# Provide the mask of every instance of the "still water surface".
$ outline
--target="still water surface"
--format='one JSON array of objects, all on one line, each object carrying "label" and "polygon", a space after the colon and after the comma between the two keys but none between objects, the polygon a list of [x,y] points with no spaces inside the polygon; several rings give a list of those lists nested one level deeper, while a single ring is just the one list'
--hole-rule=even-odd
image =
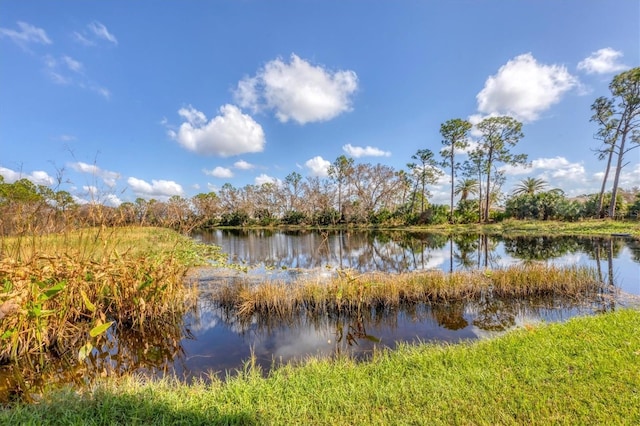
[{"label": "still water surface", "polygon": [[[542,321],[563,321],[573,316],[590,314],[637,302],[640,292],[640,243],[629,238],[561,237],[529,237],[509,238],[480,235],[464,235],[452,236],[424,233],[343,231],[327,232],[248,230],[217,230],[193,235],[198,241],[221,246],[232,262],[249,266],[246,272],[210,270],[201,270],[199,277],[200,296],[197,311],[187,316],[185,324],[192,338],[182,340],[183,354],[173,366],[178,376],[193,377],[204,373],[238,369],[253,354],[257,362],[267,370],[274,364],[300,359],[310,355],[332,356],[343,353],[364,357],[376,347],[394,347],[400,342],[431,341],[454,342],[491,336],[517,326]],[[445,271],[504,267],[529,262],[561,265],[586,265],[596,269],[604,281],[615,285],[611,292],[596,300],[576,302],[569,300],[487,300],[438,306],[421,305],[397,311],[368,313],[361,318],[301,317],[284,323],[257,318],[245,322],[218,307],[211,296],[216,286],[232,280],[294,279],[298,277],[330,276],[338,270],[405,272],[437,268]]]}]

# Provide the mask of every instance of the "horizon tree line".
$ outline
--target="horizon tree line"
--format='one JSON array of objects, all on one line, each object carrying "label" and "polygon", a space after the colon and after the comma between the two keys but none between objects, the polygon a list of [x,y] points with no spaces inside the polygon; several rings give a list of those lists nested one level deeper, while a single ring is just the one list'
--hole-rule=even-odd
[{"label": "horizon tree line", "polygon": [[[239,189],[227,182],[216,192],[198,194],[190,199],[174,196],[165,201],[138,199],[133,202],[124,202],[118,208],[94,205],[82,206],[67,191],[59,191],[21,179],[9,185],[0,175],[0,200],[2,232],[29,229],[17,224],[19,218],[33,218],[43,214],[50,223],[72,211],[81,212],[74,221],[97,222],[108,216],[112,222],[147,224],[161,224],[181,229],[203,226],[263,224],[307,225],[372,224],[405,225],[437,223],[486,222],[504,217],[576,220],[585,217],[603,217],[605,207],[609,217],[623,216],[628,213],[637,215],[636,200],[620,197],[620,171],[628,163],[626,155],[640,144],[640,67],[616,75],[610,84],[611,98],[599,97],[591,107],[593,114],[590,120],[599,126],[595,137],[604,143],[597,151],[599,158],[607,161],[601,189],[595,201],[590,199],[578,205],[566,199],[564,192],[557,187],[545,192],[548,183],[538,178],[527,177],[515,187],[511,195],[507,197],[503,213],[493,208],[505,200],[502,188],[506,179],[502,166],[527,165],[527,155],[511,152],[524,136],[521,122],[509,116],[487,117],[475,125],[479,137],[473,142],[470,136],[473,125],[467,120],[456,118],[443,122],[439,130],[442,137],[439,161],[431,148],[418,149],[402,171],[383,164],[357,163],[351,158],[341,154],[329,167],[326,177],[304,177],[296,172],[289,173],[282,182],[247,185]],[[431,189],[447,171],[450,185],[449,206],[430,204]],[[612,190],[608,193],[605,188],[612,168],[614,176]],[[463,152],[467,154],[465,161],[459,162],[456,158]],[[625,211],[625,203],[633,206]]]}]

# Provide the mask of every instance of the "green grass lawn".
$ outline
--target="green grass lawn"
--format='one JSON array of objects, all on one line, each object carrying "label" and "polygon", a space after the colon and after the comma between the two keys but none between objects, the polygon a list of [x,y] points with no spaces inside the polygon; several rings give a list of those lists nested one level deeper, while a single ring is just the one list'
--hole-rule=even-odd
[{"label": "green grass lawn", "polygon": [[0,424],[283,424],[640,424],[640,311],[627,309],[592,317],[576,318],[562,324],[539,324],[525,327],[495,339],[452,345],[428,345],[404,346],[397,350],[377,353],[372,361],[359,363],[349,359],[327,360],[311,359],[302,366],[279,368],[264,379],[258,370],[248,365],[245,373],[224,383],[181,385],[168,380],[147,382],[130,378],[116,382],[110,380],[82,395],[71,390],[47,393],[38,404],[13,406],[0,412]]}]

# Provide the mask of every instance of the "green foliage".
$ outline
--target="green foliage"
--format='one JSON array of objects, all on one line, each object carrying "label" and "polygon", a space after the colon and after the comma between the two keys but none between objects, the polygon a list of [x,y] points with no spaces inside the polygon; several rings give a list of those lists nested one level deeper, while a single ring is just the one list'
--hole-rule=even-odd
[{"label": "green foliage", "polygon": [[340,212],[332,208],[328,208],[315,212],[314,213],[312,220],[313,225],[327,226],[334,225],[338,224],[340,220],[341,216]]},{"label": "green foliage", "polygon": [[460,200],[457,205],[456,209],[454,212],[454,223],[477,223],[479,220],[479,200]]},{"label": "green foliage", "polygon": [[[584,216],[592,218],[599,218],[598,206],[599,198],[598,194],[594,194],[588,198],[584,205]],[[616,205],[615,210],[620,217],[624,217],[627,211],[627,205],[624,199],[619,192],[616,196]],[[610,207],[612,195],[611,193],[605,193],[603,197],[603,207],[605,211],[611,211]]]},{"label": "green foliage", "polygon": [[244,211],[239,211],[234,211],[222,214],[220,225],[223,226],[244,226],[248,224],[249,220],[249,215]]},{"label": "green foliage", "polygon": [[563,211],[563,207],[567,201],[560,191],[550,191],[533,193],[528,191],[518,192],[522,195],[517,195],[507,200],[506,207],[506,216],[518,219],[529,219],[546,220],[561,219],[561,215]]},{"label": "green foliage", "polygon": [[307,223],[307,219],[306,215],[302,212],[294,210],[288,210],[283,216],[280,223],[287,225],[302,225]]}]

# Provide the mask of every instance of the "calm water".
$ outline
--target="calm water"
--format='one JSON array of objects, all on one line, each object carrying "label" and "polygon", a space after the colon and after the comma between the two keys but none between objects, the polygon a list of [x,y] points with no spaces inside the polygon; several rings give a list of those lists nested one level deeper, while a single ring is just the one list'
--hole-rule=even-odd
[{"label": "calm water", "polygon": [[[246,272],[203,270],[199,277],[200,295],[197,312],[187,317],[185,323],[193,338],[181,341],[184,355],[175,366],[176,374],[187,377],[198,376],[207,371],[217,372],[238,369],[252,354],[263,367],[312,355],[330,356],[345,353],[361,356],[368,354],[376,347],[393,347],[400,342],[429,341],[453,342],[491,336],[522,324],[543,321],[563,321],[573,316],[590,314],[637,302],[640,291],[640,244],[630,239],[619,237],[609,239],[568,237],[503,238],[472,235],[452,237],[422,233],[330,232],[326,233],[269,231],[218,230],[193,236],[200,241],[221,246],[232,262],[250,266]],[[215,287],[232,280],[292,279],[301,276],[329,276],[339,269],[347,268],[359,271],[379,271],[402,272],[437,268],[447,271],[480,268],[498,268],[526,262],[538,262],[561,265],[587,265],[596,268],[604,281],[615,284],[615,290],[599,299],[580,303],[557,299],[518,301],[490,300],[444,306],[418,306],[396,312],[368,312],[363,318],[301,317],[283,323],[257,318],[242,322],[236,316],[217,307],[211,295]]]},{"label": "calm water", "polygon": [[[0,403],[19,388],[42,386],[37,377],[46,382],[89,383],[91,375],[117,375],[134,372],[157,376],[172,374],[188,379],[238,371],[252,355],[265,371],[279,363],[304,359],[309,355],[334,356],[347,353],[357,357],[366,357],[374,348],[395,347],[399,342],[434,341],[455,342],[492,336],[523,324],[545,321],[563,321],[573,316],[605,311],[621,306],[640,303],[640,243],[624,237],[606,238],[557,237],[511,238],[472,235],[452,236],[422,233],[392,232],[302,232],[218,230],[194,235],[196,240],[221,246],[232,262],[246,266],[246,272],[205,267],[193,278],[201,291],[196,309],[185,316],[182,323],[159,325],[143,332],[112,328],[109,343],[99,351],[95,350],[84,364],[60,360],[59,365],[48,365],[49,374],[20,380],[16,367],[0,367]],[[403,272],[438,268],[446,271],[504,267],[528,262],[538,262],[561,265],[585,265],[595,268],[605,283],[612,284],[593,300],[536,299],[515,301],[486,298],[478,301],[443,305],[416,305],[397,310],[363,312],[360,317],[302,316],[280,321],[257,317],[243,320],[219,307],[213,297],[214,290],[222,284],[236,280],[294,279],[300,277],[329,277],[339,270]],[[69,353],[72,361],[75,357],[74,350]]]}]

